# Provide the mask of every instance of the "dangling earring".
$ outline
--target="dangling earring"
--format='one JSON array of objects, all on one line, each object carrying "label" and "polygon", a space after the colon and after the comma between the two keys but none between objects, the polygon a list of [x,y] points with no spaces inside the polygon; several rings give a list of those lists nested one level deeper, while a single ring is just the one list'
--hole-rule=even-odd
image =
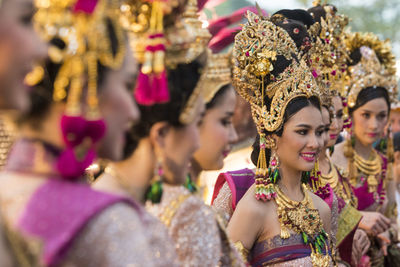
[{"label": "dangling earring", "polygon": [[[272,171],[271,170],[271,162],[270,164],[270,168],[268,168],[266,160],[266,148],[270,149],[275,148],[275,141],[270,137],[265,138],[265,134],[260,134],[260,149],[255,176],[255,182],[256,186],[255,191],[255,196],[257,200],[261,200],[265,202],[265,201],[270,200],[276,196],[276,192],[273,181],[278,179],[279,172],[274,173],[271,178]],[[278,163],[276,160],[274,163]]]},{"label": "dangling earring", "polygon": [[160,203],[163,191],[162,182],[162,178],[164,174],[164,173],[161,160],[157,160],[156,167],[155,166],[154,176],[150,185],[145,195],[146,196],[146,200],[149,200],[154,204]]},{"label": "dangling earring", "polygon": [[354,162],[354,151],[355,137],[350,132],[350,138],[347,139],[344,147],[344,156],[347,158],[348,162],[348,174],[349,180],[352,185],[355,185],[357,181],[357,169]]},{"label": "dangling earring", "polygon": [[193,193],[197,192],[198,188],[197,190],[197,185],[195,184],[191,178],[191,177],[189,173],[186,177],[186,180],[184,186],[186,188],[192,193]]},{"label": "dangling earring", "polygon": [[388,129],[386,145],[386,152],[387,162],[386,179],[389,181],[393,180],[393,172],[394,154],[394,149],[393,140],[391,132],[391,125],[389,125]]},{"label": "dangling earring", "polygon": [[[302,184],[306,184],[306,185],[310,183],[311,176],[311,172],[309,171],[303,171],[302,173],[301,182]],[[317,176],[313,176],[317,179],[319,178],[317,178],[318,176],[318,172],[320,171],[318,171],[314,174]]]},{"label": "dangling earring", "polygon": [[270,170],[269,175],[270,181],[274,184],[276,184],[280,177],[279,170],[280,163],[275,149],[271,150],[271,155],[269,164],[269,168]]}]

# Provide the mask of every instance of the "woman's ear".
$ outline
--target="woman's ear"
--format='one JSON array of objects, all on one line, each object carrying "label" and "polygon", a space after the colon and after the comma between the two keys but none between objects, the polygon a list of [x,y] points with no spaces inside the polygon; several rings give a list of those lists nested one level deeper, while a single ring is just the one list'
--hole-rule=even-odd
[{"label": "woman's ear", "polygon": [[149,137],[150,141],[154,147],[164,148],[165,146],[165,140],[167,136],[171,129],[171,125],[166,122],[158,122],[154,124],[153,125],[150,130]]}]

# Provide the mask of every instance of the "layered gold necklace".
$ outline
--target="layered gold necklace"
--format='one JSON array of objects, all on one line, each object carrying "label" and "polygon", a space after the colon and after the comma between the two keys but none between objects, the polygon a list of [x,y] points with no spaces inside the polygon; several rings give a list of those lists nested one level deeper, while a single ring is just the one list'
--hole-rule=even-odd
[{"label": "layered gold necklace", "polygon": [[[368,160],[363,159],[354,149],[354,163],[356,167],[359,172],[366,175],[367,177],[368,188],[370,193],[372,192],[376,192],[377,191],[378,181],[377,176],[381,173],[382,169],[382,166],[381,159],[378,154],[374,149]],[[356,181],[352,181],[353,185],[354,185],[358,182]]]},{"label": "layered gold necklace", "polygon": [[[275,185],[277,193],[275,200],[278,206],[277,212],[279,221],[281,226],[281,233],[280,235],[282,239],[286,239],[290,237],[290,230],[302,235],[304,244],[310,245],[311,251],[311,258],[313,266],[324,267],[328,267],[330,264],[330,257],[328,249],[329,238],[326,232],[324,231],[322,222],[318,210],[314,208],[312,201],[308,193],[305,185],[302,185],[302,190],[305,198],[299,202],[291,200],[284,194],[278,185]],[[323,253],[324,248],[326,254]]]},{"label": "layered gold necklace", "polygon": [[347,203],[350,203],[353,207],[357,207],[358,203],[357,199],[354,195],[351,189],[349,184],[344,181],[340,181],[338,172],[334,165],[329,161],[330,166],[330,170],[328,174],[323,174],[319,169],[319,161],[317,161],[314,171],[316,175],[317,180],[316,182],[312,181],[313,188],[314,194],[318,189],[319,187],[323,187],[328,184],[329,184],[337,196],[342,199]]}]

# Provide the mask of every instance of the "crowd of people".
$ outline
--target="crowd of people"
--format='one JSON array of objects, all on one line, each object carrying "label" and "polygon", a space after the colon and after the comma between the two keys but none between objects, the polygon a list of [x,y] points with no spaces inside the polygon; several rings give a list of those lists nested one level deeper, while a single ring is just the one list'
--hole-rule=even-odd
[{"label": "crowd of people", "polygon": [[[269,15],[259,7],[246,7],[229,16],[206,23],[199,18],[206,0],[0,0],[0,266],[200,266],[330,266],[391,267],[400,266],[396,198],[397,182],[400,178],[399,112],[395,60],[389,41],[380,39],[372,33],[353,32],[347,27],[349,19],[334,6],[316,1],[309,9],[283,9]],[[212,190],[206,190],[204,184],[212,184]]]}]

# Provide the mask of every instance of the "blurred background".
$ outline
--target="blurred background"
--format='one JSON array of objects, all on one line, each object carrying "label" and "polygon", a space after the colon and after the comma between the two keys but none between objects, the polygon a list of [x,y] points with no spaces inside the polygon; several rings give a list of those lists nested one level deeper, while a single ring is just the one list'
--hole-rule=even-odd
[{"label": "blurred background", "polygon": [[[334,5],[338,8],[339,12],[349,16],[351,20],[349,25],[353,31],[373,32],[383,39],[389,38],[392,42],[393,51],[398,59],[400,59],[400,0],[332,0],[327,2]],[[256,1],[252,0],[211,0],[206,4],[204,12],[207,19],[211,19],[222,16],[228,15],[242,7],[254,5]],[[313,0],[259,0],[257,4],[271,15],[278,10],[287,8],[289,9],[300,8],[305,9],[312,6]],[[397,69],[400,69],[400,60],[397,60]],[[397,74],[399,77],[399,70]],[[325,3],[325,1],[320,2]]]}]

